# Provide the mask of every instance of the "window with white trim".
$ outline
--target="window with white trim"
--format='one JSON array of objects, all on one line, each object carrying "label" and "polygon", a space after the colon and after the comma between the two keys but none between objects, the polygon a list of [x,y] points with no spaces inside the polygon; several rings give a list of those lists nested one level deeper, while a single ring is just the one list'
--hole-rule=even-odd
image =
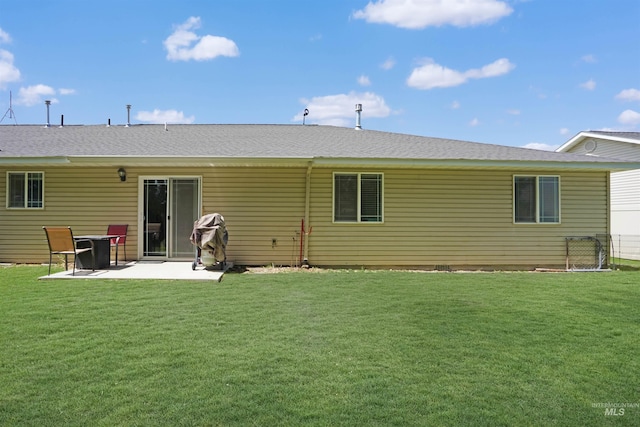
[{"label": "window with white trim", "polygon": [[383,174],[377,173],[334,173],[334,222],[383,222]]},{"label": "window with white trim", "polygon": [[43,208],[44,202],[44,172],[7,172],[7,208],[39,209]]},{"label": "window with white trim", "polygon": [[560,223],[560,178],[557,176],[514,176],[513,186],[514,202],[514,223]]}]

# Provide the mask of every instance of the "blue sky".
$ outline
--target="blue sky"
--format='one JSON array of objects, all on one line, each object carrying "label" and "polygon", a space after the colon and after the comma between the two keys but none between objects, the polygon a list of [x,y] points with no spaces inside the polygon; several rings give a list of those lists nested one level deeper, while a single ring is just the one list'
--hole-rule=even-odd
[{"label": "blue sky", "polygon": [[[324,0],[320,1],[258,0],[127,0],[93,1],[79,0],[0,0],[0,115],[5,115],[1,124],[43,124],[47,121],[44,100],[51,100],[50,122],[70,124],[126,124],[126,104],[131,104],[131,123],[252,123],[302,124],[304,108],[310,110],[305,123],[354,127],[356,102],[362,104],[362,127],[368,129],[536,148],[556,148],[581,130],[640,131],[640,0]],[[7,115],[11,92],[13,116]]]}]

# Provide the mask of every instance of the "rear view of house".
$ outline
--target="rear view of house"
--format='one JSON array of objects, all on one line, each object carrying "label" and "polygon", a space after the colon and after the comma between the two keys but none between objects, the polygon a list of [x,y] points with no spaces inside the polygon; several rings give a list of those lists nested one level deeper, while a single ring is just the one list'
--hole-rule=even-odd
[{"label": "rear view of house", "polygon": [[45,263],[49,257],[41,226],[71,226],[76,234],[104,233],[109,223],[128,224],[127,255],[131,260],[192,260],[194,249],[189,240],[194,221],[204,213],[222,213],[229,233],[228,260],[241,265],[298,265],[304,261],[316,266],[425,268],[525,268],[565,266],[567,237],[608,235],[610,231],[609,190],[611,172],[640,168],[640,160],[626,161],[569,153],[558,153],[462,141],[329,126],[306,125],[191,125],[71,126],[51,127],[20,125],[0,128],[0,262]]}]

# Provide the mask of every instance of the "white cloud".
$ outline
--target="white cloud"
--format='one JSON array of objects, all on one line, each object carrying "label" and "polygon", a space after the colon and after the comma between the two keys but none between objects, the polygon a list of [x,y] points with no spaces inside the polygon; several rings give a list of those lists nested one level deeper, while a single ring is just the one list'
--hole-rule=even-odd
[{"label": "white cloud", "polygon": [[430,63],[414,69],[407,80],[407,86],[414,87],[420,89],[430,89],[438,87],[442,88],[461,85],[468,80],[464,77],[464,73],[447,68],[435,63]]},{"label": "white cloud", "polygon": [[421,29],[432,26],[452,25],[458,27],[466,27],[492,23],[512,13],[513,9],[505,1],[491,0],[379,0],[375,2],[370,2],[361,10],[355,11],[352,16],[356,19],[363,19],[367,22],[386,24],[408,29]]},{"label": "white cloud", "polygon": [[309,41],[314,42],[319,41],[323,38],[322,34],[318,33],[310,37]]},{"label": "white cloud", "polygon": [[588,54],[583,56],[582,56],[581,60],[584,62],[589,63],[596,63],[597,61],[596,56],[592,54]]},{"label": "white cloud", "polygon": [[521,113],[521,111],[517,109],[511,109],[507,110],[507,113],[511,115],[520,115]]},{"label": "white cloud", "polygon": [[530,143],[525,145],[524,144],[523,148],[548,151],[554,151],[559,147],[557,146],[551,145],[543,143]]},{"label": "white cloud", "polygon": [[638,125],[640,124],[640,113],[632,110],[625,110],[625,111],[621,113],[618,117],[618,122],[625,125],[629,125],[633,126]]},{"label": "white cloud", "polygon": [[57,94],[62,95],[71,95],[76,93],[75,89],[62,88],[57,90],[49,86],[43,84],[33,85],[34,86],[22,87],[19,89],[18,96],[15,101],[17,105],[32,106],[43,103],[46,98],[54,104],[58,103],[59,99],[52,97]]},{"label": "white cloud", "polygon": [[474,127],[478,126],[480,123],[479,119],[475,118],[469,122],[469,126]]},{"label": "white cloud", "polygon": [[470,79],[477,79],[493,77],[506,74],[516,67],[507,58],[501,58],[479,69],[471,69],[463,72],[447,68],[428,59],[426,64],[414,69],[407,80],[407,85],[419,89],[427,90],[435,88],[440,88],[458,86],[465,83]]},{"label": "white cloud", "polygon": [[391,69],[395,66],[396,62],[395,59],[391,57],[388,58],[388,59],[383,62],[379,67],[385,70],[389,70]]},{"label": "white cloud", "polygon": [[141,111],[134,117],[141,122],[157,124],[169,123],[176,124],[192,124],[195,120],[194,116],[185,117],[183,112],[171,109],[172,110],[163,110],[155,109],[151,112],[147,111]]},{"label": "white cloud", "polygon": [[[5,89],[9,83],[20,81],[20,71],[13,63],[13,54],[7,50],[0,49],[0,89]],[[0,27],[0,44],[5,43],[11,43],[11,36]]]},{"label": "white cloud", "polygon": [[562,135],[567,135],[569,133],[569,129],[567,128],[562,128],[559,130],[559,134]]},{"label": "white cloud", "polygon": [[450,108],[453,109],[459,109],[461,105],[457,100],[455,100],[451,103]]},{"label": "white cloud", "polygon": [[51,97],[56,94],[56,90],[49,86],[41,84],[33,85],[34,86],[23,87],[19,89],[18,97],[15,101],[17,105],[29,106],[33,106],[44,102],[46,96],[53,104],[58,103],[58,100]]},{"label": "white cloud", "polygon": [[357,80],[359,85],[364,86],[370,86],[371,84],[371,82],[368,76],[362,75],[360,76],[359,76]]},{"label": "white cloud", "polygon": [[596,82],[592,79],[589,80],[581,84],[580,83],[580,87],[586,90],[592,91],[593,90],[596,88]]},{"label": "white cloud", "polygon": [[239,51],[237,45],[232,40],[222,37],[209,35],[199,36],[191,30],[200,28],[200,17],[191,17],[182,24],[176,26],[175,31],[163,42],[167,52],[167,59],[174,61],[185,61],[194,60],[199,61],[210,60],[220,56],[234,57],[239,55]]},{"label": "white cloud", "polygon": [[[342,94],[314,97],[310,99],[301,99],[300,101],[310,112],[306,121],[325,125],[344,126],[348,126],[355,123],[356,114],[355,109],[355,104],[362,104],[363,111],[362,112],[363,124],[366,124],[366,117],[373,117],[379,118],[390,116],[391,110],[386,104],[382,97],[371,92],[357,93],[353,91],[347,94]],[[303,114],[299,113],[291,120],[297,122],[302,122]]]},{"label": "white cloud", "polygon": [[505,57],[497,60],[490,64],[484,66],[480,69],[473,69],[469,70],[464,74],[469,78],[477,78],[475,79],[483,78],[500,76],[509,72],[516,66],[508,61]]},{"label": "white cloud", "polygon": [[615,98],[620,100],[627,101],[640,101],[640,90],[633,88],[629,88],[631,89],[627,89],[623,90],[615,96]]},{"label": "white cloud", "polygon": [[11,43],[11,38],[9,34],[0,28],[0,43]]},{"label": "white cloud", "polygon": [[0,49],[0,89],[4,89],[9,83],[15,82],[20,80],[21,74],[18,68],[13,65],[14,57],[12,53],[6,50]]}]

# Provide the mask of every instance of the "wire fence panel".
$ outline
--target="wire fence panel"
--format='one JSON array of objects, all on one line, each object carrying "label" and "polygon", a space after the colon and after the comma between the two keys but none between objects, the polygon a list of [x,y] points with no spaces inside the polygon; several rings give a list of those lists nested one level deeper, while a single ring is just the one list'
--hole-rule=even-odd
[{"label": "wire fence panel", "polygon": [[640,260],[640,235],[631,235],[613,234],[611,238],[612,258],[616,258],[632,260]]},{"label": "wire fence panel", "polygon": [[606,258],[606,253],[600,239],[589,236],[582,236],[580,237],[566,237],[566,269],[575,271],[580,270],[598,270],[602,268]]}]

